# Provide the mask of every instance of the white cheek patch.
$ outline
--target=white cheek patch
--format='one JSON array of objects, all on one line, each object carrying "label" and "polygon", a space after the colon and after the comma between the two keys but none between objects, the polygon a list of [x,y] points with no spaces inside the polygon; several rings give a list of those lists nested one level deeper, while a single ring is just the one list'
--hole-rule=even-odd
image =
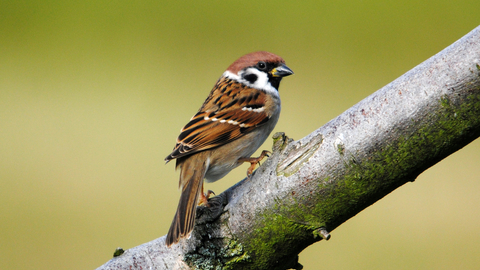
[{"label": "white cheek patch", "polygon": [[[239,72],[239,74],[234,74],[229,71],[225,71],[223,75],[225,77],[234,80],[247,86],[253,88],[264,91],[274,96],[279,97],[278,90],[271,85],[269,81],[268,77],[266,73],[258,70],[258,69],[252,67]],[[253,74],[257,76],[257,80],[253,83],[250,82],[242,77],[242,76],[247,74]]]},{"label": "white cheek patch", "polygon": [[262,72],[255,68],[248,68],[244,71],[240,71],[239,74],[242,79],[246,76],[252,74],[256,75],[257,78],[253,83],[244,79],[244,81],[248,82],[248,85],[253,88],[260,89],[264,89],[268,87],[271,87],[267,74],[264,72]]}]

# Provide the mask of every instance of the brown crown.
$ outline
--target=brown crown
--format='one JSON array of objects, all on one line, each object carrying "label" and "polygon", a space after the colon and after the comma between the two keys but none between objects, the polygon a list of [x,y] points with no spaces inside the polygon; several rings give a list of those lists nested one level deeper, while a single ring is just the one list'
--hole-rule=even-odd
[{"label": "brown crown", "polygon": [[229,66],[227,70],[235,74],[236,74],[243,69],[249,67],[256,65],[259,61],[262,61],[270,63],[285,63],[285,61],[279,56],[269,52],[263,51],[257,51],[259,52],[255,52],[247,54],[241,57],[232,64]]}]

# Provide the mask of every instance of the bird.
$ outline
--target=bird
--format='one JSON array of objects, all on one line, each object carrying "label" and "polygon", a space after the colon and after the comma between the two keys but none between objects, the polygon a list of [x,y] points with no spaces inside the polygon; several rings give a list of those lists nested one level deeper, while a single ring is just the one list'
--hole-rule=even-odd
[{"label": "bird", "polygon": [[247,171],[247,178],[249,179],[255,167],[269,152],[263,150],[260,156],[255,158],[251,156],[263,143],[272,131],[278,121],[281,109],[281,102],[278,90],[282,78],[293,74],[292,70],[288,67],[280,56],[264,51],[257,51],[243,56],[231,64],[218,80],[199,110],[181,130],[173,150],[165,159],[166,163],[176,158],[176,169],[180,169],[179,187],[181,194],[177,210],[166,237],[166,245],[169,246],[190,235],[194,227],[197,204],[202,204],[208,207],[208,201],[211,191],[204,195],[203,189],[204,179],[208,182],[217,181],[244,162],[249,162],[250,166]]}]

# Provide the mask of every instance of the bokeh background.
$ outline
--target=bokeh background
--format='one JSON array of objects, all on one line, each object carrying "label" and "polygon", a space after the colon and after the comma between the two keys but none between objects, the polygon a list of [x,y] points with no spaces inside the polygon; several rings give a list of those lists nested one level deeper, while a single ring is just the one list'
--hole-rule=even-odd
[{"label": "bokeh background", "polygon": [[[282,115],[275,131],[282,131],[292,138],[302,138],[362,99],[446,47],[479,25],[480,1],[410,1],[74,1],[4,1],[0,2],[0,257],[2,269],[94,269],[110,259],[116,247],[130,248],[165,235],[175,211],[178,198],[178,177],[173,164],[164,165],[163,159],[172,149],[179,130],[197,110],[218,78],[229,64],[243,54],[257,50],[266,50],[282,55],[296,74],[281,82]],[[480,180],[480,144],[477,140],[420,175],[416,182],[406,184],[333,231],[331,240],[317,243],[300,253],[300,262],[308,269],[477,269],[480,264]],[[244,177],[246,164],[218,182],[206,187],[219,193]],[[268,140],[262,148],[271,149],[272,140]]]}]

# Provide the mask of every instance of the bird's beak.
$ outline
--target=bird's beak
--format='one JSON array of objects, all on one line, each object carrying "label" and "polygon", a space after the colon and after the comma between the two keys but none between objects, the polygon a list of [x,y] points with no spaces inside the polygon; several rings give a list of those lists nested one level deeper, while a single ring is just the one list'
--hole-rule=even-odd
[{"label": "bird's beak", "polygon": [[281,66],[274,68],[271,72],[272,76],[275,77],[283,77],[291,75],[294,73],[291,69],[284,64],[281,65]]}]

